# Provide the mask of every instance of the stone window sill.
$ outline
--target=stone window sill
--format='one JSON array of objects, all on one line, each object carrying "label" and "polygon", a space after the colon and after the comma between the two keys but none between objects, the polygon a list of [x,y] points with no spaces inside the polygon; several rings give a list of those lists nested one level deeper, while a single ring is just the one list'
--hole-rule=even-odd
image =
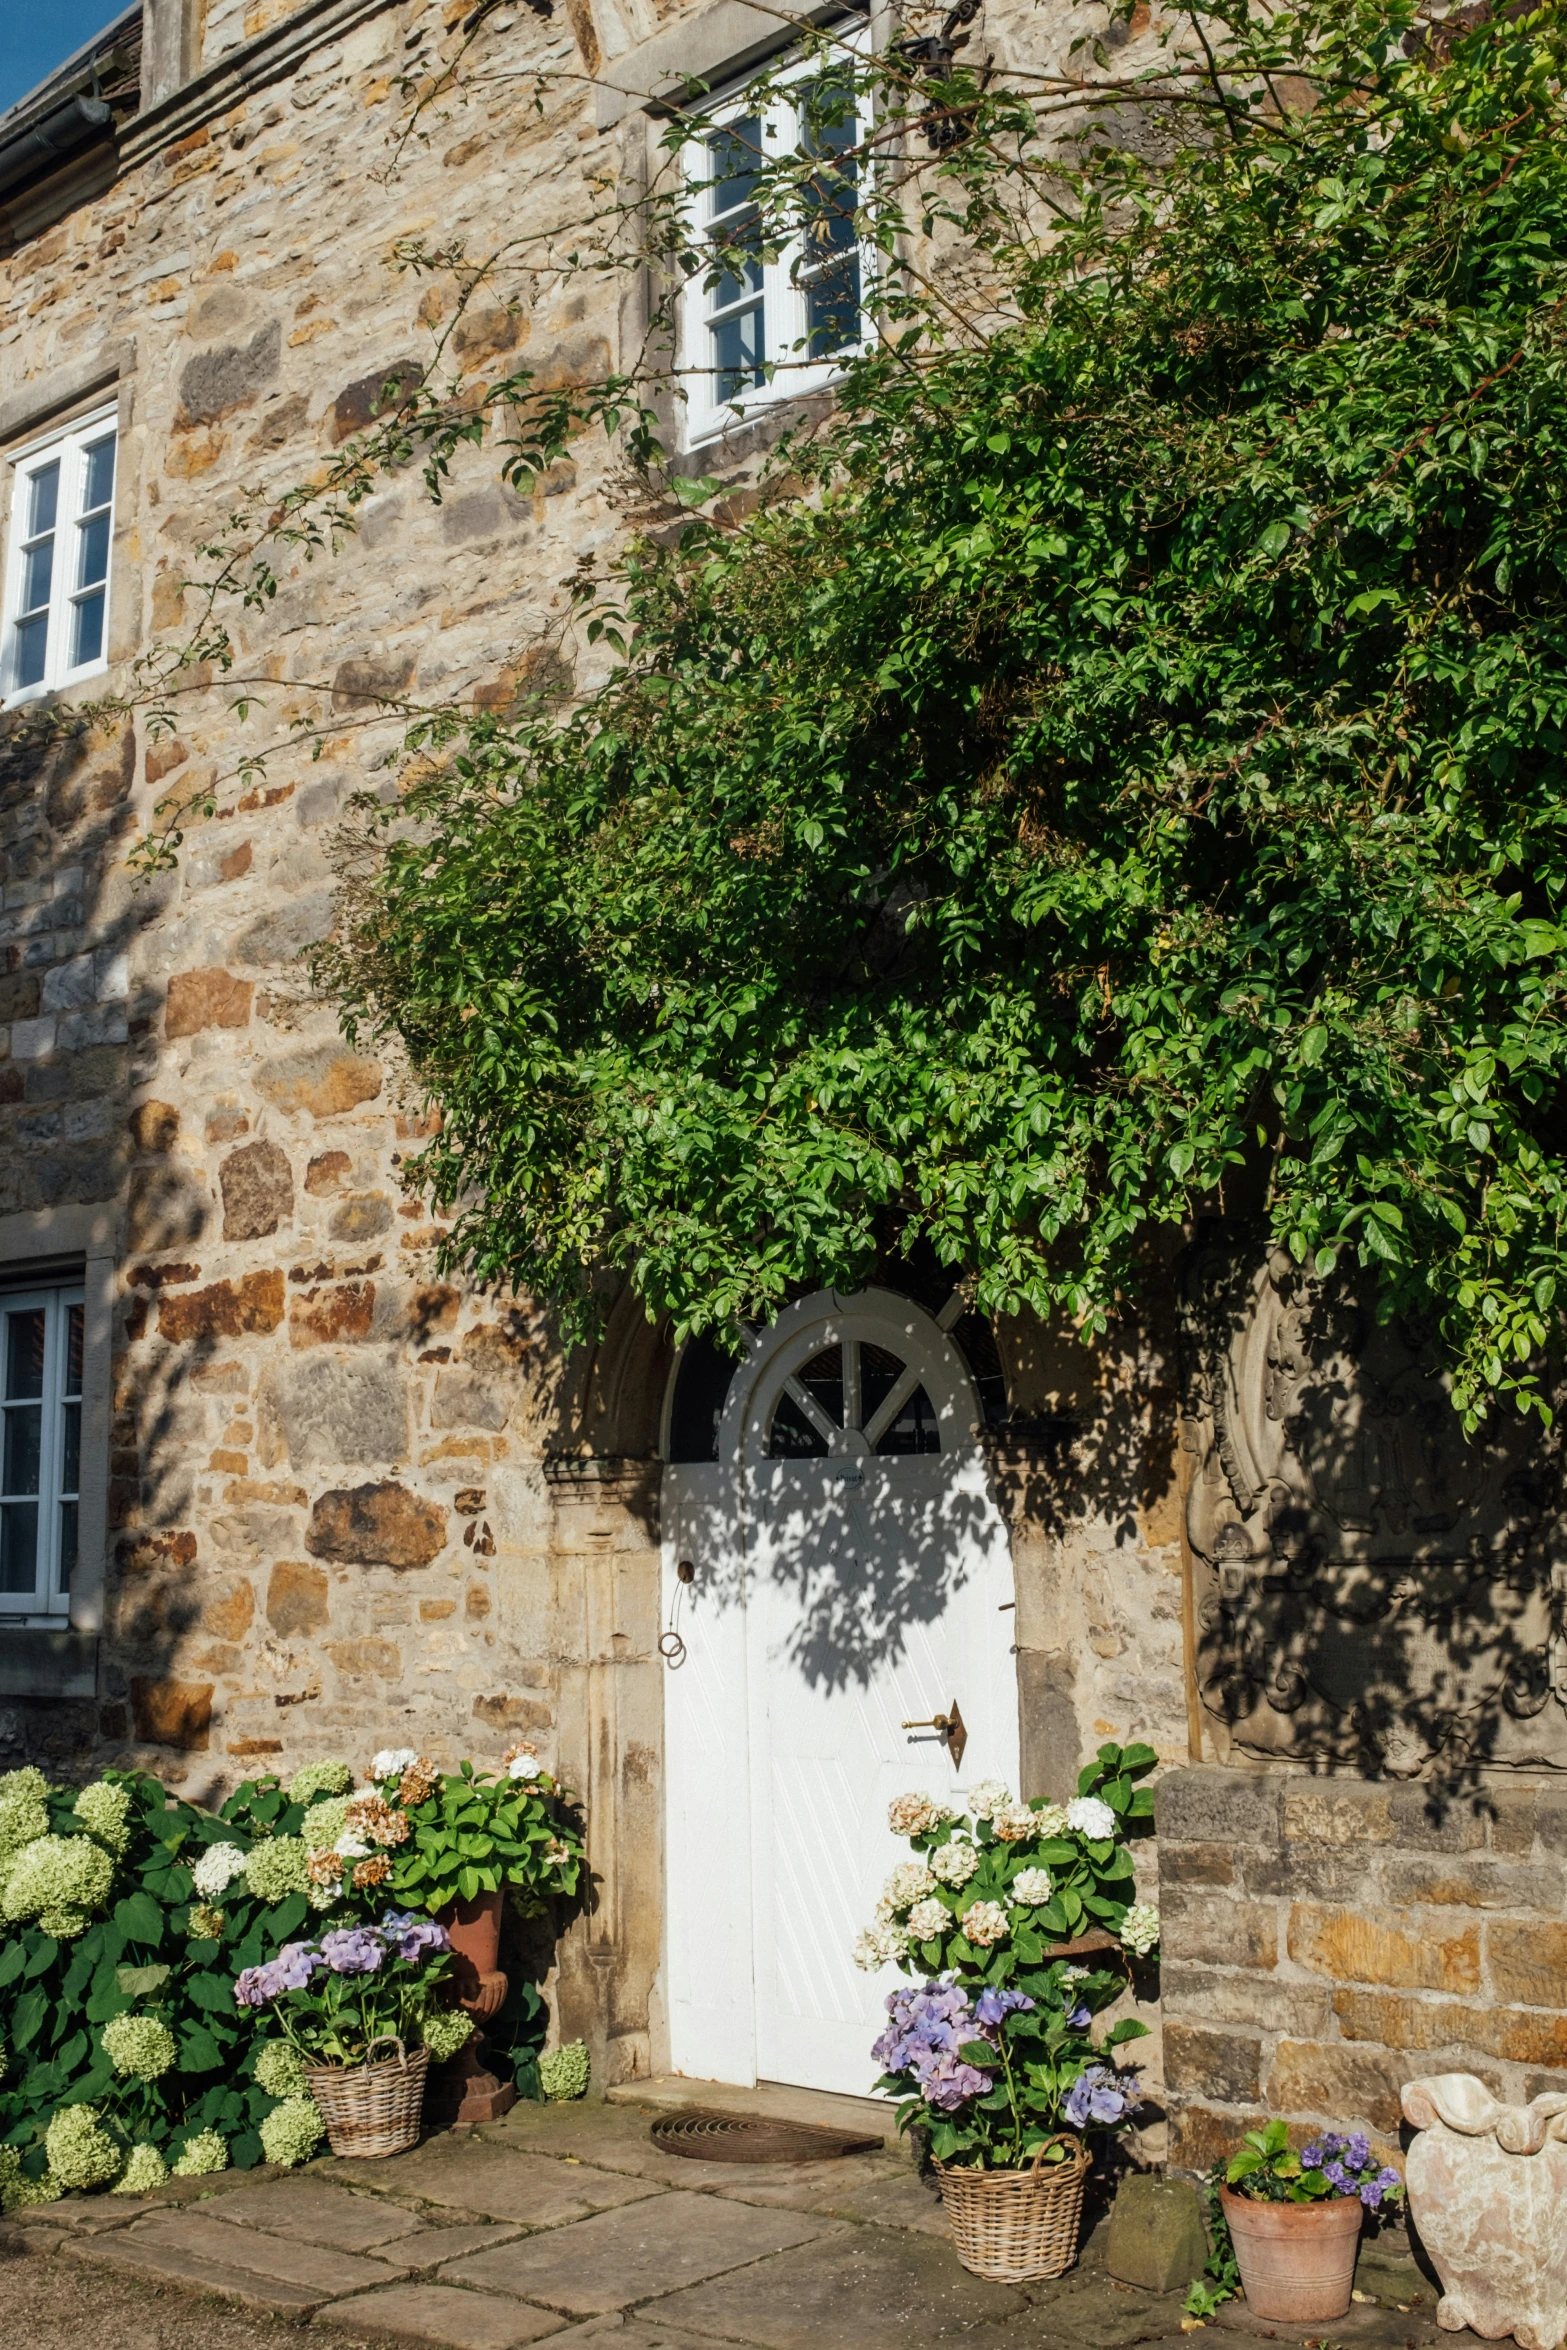
[{"label": "stone window sill", "polygon": [[36,1627],[0,1628],[0,1698],[90,1698],[96,1695],[99,1638],[96,1634]]}]

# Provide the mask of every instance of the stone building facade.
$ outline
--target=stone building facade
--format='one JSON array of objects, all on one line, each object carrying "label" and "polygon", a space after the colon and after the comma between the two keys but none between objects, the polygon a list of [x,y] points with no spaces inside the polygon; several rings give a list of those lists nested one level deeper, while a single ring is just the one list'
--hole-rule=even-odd
[{"label": "stone building facade", "polygon": [[[380,697],[468,693],[495,706],[592,672],[562,629],[569,574],[642,519],[608,443],[589,434],[524,498],[476,456],[431,504],[413,466],[384,476],[340,548],[285,560],[275,598],[236,616],[234,670],[187,672],[170,710],[39,747],[23,689],[0,722],[0,1311],[55,1317],[49,1410],[80,1425],[70,1590],[49,1587],[0,1562],[0,1749],[66,1773],[142,1764],[204,1800],[254,1772],[405,1742],[450,1761],[530,1735],[586,1802],[596,1897],[562,1940],[553,1995],[561,2030],[589,2036],[601,2084],[667,2069],[673,2046],[672,1883],[724,1761],[684,1719],[698,1792],[675,1833],[666,1782],[683,1682],[660,1651],[690,1568],[697,1611],[728,1503],[704,1501],[703,1368],[622,1297],[597,1347],[564,1358],[527,1300],[467,1289],[437,1266],[442,1226],[405,1173],[425,1129],[397,1069],[347,1045],[298,964],[333,923],[332,833],[352,792],[384,786],[402,730]],[[1567,2074],[1559,2041],[1561,1862],[1555,1774],[1566,1759],[1547,1461],[1458,1446],[1415,1339],[1397,1364],[1257,1264],[1244,1232],[1210,1234],[1154,1282],[1143,1326],[1093,1355],[1031,1323],[989,1330],[915,1268],[887,1267],[878,1339],[846,1300],[820,1303],[819,1349],[895,1342],[922,1364],[984,1541],[1004,1671],[1023,1788],[1058,1795],[1101,1738],[1148,1737],[1161,1756],[1168,2099],[1176,2160],[1195,2163],[1260,2106],[1393,2129],[1398,2079],[1461,2058],[1514,2086]],[[453,320],[454,275],[397,268],[405,239],[508,252],[445,346],[475,388],[514,352],[562,382],[621,365],[644,316],[636,274],[577,277],[556,267],[558,236],[597,198],[658,168],[652,99],[692,74],[718,84],[791,38],[789,15],[745,1],[543,0],[492,9],[402,0],[149,0],[0,124],[0,510],[12,625],[37,524],[27,473],[116,438],[103,660],[57,686],[65,702],[134,688],[138,658],[196,622],[204,543],[331,461]],[[1092,7],[982,17],[979,37],[1064,72]],[[127,857],[171,793],[198,803],[172,873],[142,879]],[[771,428],[765,419],[691,459],[742,472]],[[889,1653],[941,1622],[939,1589],[886,1628]],[[952,1699],[938,1642],[912,1710]],[[62,627],[97,590],[55,581]],[[694,1543],[670,1503],[684,1463]]]}]

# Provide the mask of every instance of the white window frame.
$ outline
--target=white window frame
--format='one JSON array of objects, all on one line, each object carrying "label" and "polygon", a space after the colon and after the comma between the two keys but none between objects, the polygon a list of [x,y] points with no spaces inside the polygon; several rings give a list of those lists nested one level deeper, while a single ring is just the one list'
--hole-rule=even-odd
[{"label": "white window frame", "polygon": [[[86,1414],[83,1388],[71,1395],[67,1387],[69,1309],[81,1308],[83,1320],[83,1383],[85,1388],[88,1323],[85,1283],[80,1279],[55,1286],[0,1291],[0,1420],[19,1408],[29,1408],[26,1399],[5,1400],[7,1344],[3,1318],[14,1312],[45,1310],[45,1353],[40,1415],[40,1458],[37,1496],[38,1526],[34,1585],[30,1592],[0,1591],[0,1618],[62,1625],[70,1622],[72,1593],[60,1588],[62,1503],[74,1502],[77,1509],[77,1573],[82,1565],[82,1455]],[[73,1490],[63,1485],[67,1400],[78,1405],[78,1482]],[[4,1431],[0,1428],[0,1510],[4,1505]],[[29,1500],[34,1496],[18,1495],[13,1500]]]},{"label": "white window frame", "polygon": [[[870,344],[871,254],[862,241],[854,247],[860,270],[860,339],[812,365],[804,352],[808,316],[805,286],[795,280],[806,249],[803,226],[780,245],[777,258],[763,263],[763,356],[776,370],[762,385],[747,385],[726,400],[715,399],[708,336],[713,304],[704,269],[694,273],[678,295],[678,367],[685,394],[684,446],[692,449],[732,431],[755,414],[824,390],[839,378],[847,361]],[[745,87],[716,99],[701,118],[703,127],[684,147],[683,156],[694,243],[702,241],[712,199],[708,140],[712,132],[756,112],[762,117],[762,154],[768,159],[793,153],[800,140],[800,113],[785,94],[792,86],[818,82],[831,73],[831,58],[811,51],[773,74],[773,93],[764,104],[753,105]],[[846,35],[839,44],[849,58],[862,54],[867,35],[861,31]],[[859,94],[862,146],[868,96]],[[862,161],[859,174],[863,188],[868,166]]]},{"label": "white window frame", "polygon": [[[107,671],[113,592],[114,500],[119,478],[118,403],[102,407],[37,439],[10,456],[12,483],[0,642],[0,708],[15,707]],[[36,476],[57,460],[61,469],[43,677],[26,687],[18,685],[17,625],[20,619],[31,485]],[[114,479],[108,507],[109,529],[104,579],[81,588],[74,583],[75,535],[82,522],[88,451],[108,438],[116,441]],[[105,604],[101,652],[90,660],[73,664],[69,658],[73,605],[101,587]]]}]

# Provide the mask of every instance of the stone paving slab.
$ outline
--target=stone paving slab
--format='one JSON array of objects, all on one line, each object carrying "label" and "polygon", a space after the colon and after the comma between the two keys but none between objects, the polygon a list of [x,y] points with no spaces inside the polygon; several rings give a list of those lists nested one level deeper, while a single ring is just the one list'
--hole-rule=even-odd
[{"label": "stone paving slab", "polygon": [[403,2284],[338,2302],[318,2314],[315,2322],[363,2334],[370,2339],[441,2346],[441,2350],[514,2350],[561,2332],[566,2322],[555,2314],[511,2299],[436,2283]]},{"label": "stone paving slab", "polygon": [[658,2110],[622,2105],[518,2106],[500,2122],[479,2127],[482,2139],[646,2180],[679,2192],[713,2188],[737,2198],[803,2209],[816,2208],[823,2180],[831,2179],[845,2189],[908,2178],[910,2165],[898,2154],[876,2153],[789,2164],[746,2165],[669,2155],[654,2144],[649,2133]]},{"label": "stone paving slab", "polygon": [[1027,2311],[1021,2291],[970,2275],[962,2269],[950,2247],[910,2231],[839,2227],[829,2241],[814,2243],[768,2261],[762,2270],[744,2269],[667,2295],[657,2314],[663,2321],[699,2335],[758,2345],[763,2350],[928,2350],[967,2338],[976,2327],[996,2328],[998,2345],[1008,2339],[998,2328]]},{"label": "stone paving slab", "polygon": [[398,2204],[355,2194],[326,2181],[305,2179],[246,2186],[214,2202],[210,2216],[247,2228],[291,2236],[308,2243],[347,2252],[366,2252],[421,2231],[420,2217]]},{"label": "stone paving slab", "polygon": [[383,2195],[432,2204],[537,2228],[553,2227],[659,2194],[654,2183],[583,2164],[551,2160],[505,2146],[449,2138],[434,2140],[410,2154],[377,2166],[378,2176],[362,2183]]},{"label": "stone paving slab", "polygon": [[630,2313],[611,2312],[576,2326],[552,2339],[552,2350],[714,2350],[713,2338],[662,2322],[654,2309]]},{"label": "stone paving slab", "polygon": [[165,2247],[131,2243],[125,2234],[67,2241],[62,2250],[78,2262],[139,2276],[162,2285],[178,2285],[192,2292],[215,2295],[279,2316],[303,2318],[321,2306],[325,2295],[278,2279],[267,2279],[235,2262],[226,2262]]},{"label": "stone paving slab", "polygon": [[709,2195],[672,2193],[619,2211],[607,2212],[458,2263],[444,2273],[456,2280],[516,2294],[571,2315],[592,2316],[666,2294],[729,2269],[741,2269],[810,2240],[842,2231],[840,2223],[727,2203]]},{"label": "stone paving slab", "polygon": [[723,2198],[765,2206],[775,2204],[832,2217],[910,2229],[948,2239],[950,2226],[937,2188],[904,2166],[893,2177],[879,2177],[863,2184],[837,2176],[852,2167],[847,2161],[814,2166],[815,2178],[774,2194],[762,2178],[738,2187],[718,2186],[714,2191]]},{"label": "stone paving slab", "polygon": [[215,2291],[235,2289],[216,2279],[238,2277],[245,2281],[244,2297],[260,2305],[291,2311],[311,2310],[340,2296],[387,2281],[389,2261],[293,2241],[252,2228],[244,2229],[200,2210],[153,2212],[128,2228],[82,2242],[80,2252],[148,2273],[205,2283]]}]

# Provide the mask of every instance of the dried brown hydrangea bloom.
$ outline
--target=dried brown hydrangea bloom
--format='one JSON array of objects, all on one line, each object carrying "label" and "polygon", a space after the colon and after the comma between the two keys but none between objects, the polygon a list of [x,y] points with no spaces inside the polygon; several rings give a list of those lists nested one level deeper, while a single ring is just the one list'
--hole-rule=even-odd
[{"label": "dried brown hydrangea bloom", "polygon": [[400,1844],[407,1840],[410,1831],[407,1819],[401,1810],[393,1808],[379,1792],[372,1792],[354,1798],[347,1807],[345,1825],[347,1829],[384,1848]]},{"label": "dried brown hydrangea bloom", "polygon": [[405,1812],[416,1808],[433,1794],[439,1782],[439,1771],[434,1762],[421,1755],[400,1774],[397,1799],[399,1807]]},{"label": "dried brown hydrangea bloom", "polygon": [[364,1890],[385,1882],[391,1873],[391,1864],[384,1851],[371,1855],[357,1864],[353,1871],[352,1882],[355,1889]]},{"label": "dried brown hydrangea bloom", "polygon": [[306,1864],[306,1876],[313,1885],[333,1889],[339,1885],[344,1866],[343,1858],[331,1849],[312,1854]]}]

